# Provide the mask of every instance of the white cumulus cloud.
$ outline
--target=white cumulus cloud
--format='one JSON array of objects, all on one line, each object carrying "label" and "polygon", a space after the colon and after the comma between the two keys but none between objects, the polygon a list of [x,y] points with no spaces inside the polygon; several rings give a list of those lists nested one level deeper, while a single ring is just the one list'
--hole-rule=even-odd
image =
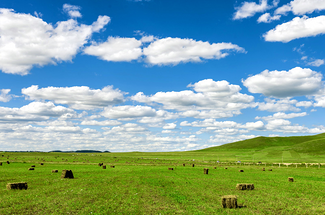
[{"label": "white cumulus cloud", "polygon": [[323,0],[294,0],[289,3],[278,8],[275,12],[277,14],[285,14],[290,11],[291,11],[296,15],[301,15],[305,14],[312,13],[315,11],[318,11],[325,10],[325,1]]},{"label": "white cumulus cloud", "polygon": [[184,63],[189,62],[200,62],[204,59],[220,59],[225,57],[229,55],[229,51],[245,52],[245,50],[237,45],[230,43],[214,43],[210,44],[209,42],[198,41],[191,39],[187,39],[175,38],[167,37],[169,38],[158,39],[153,42],[147,47],[143,49],[143,53],[146,57],[147,64],[156,65],[166,65],[170,64],[172,65],[176,65],[182,62]]},{"label": "white cumulus cloud", "polygon": [[41,88],[39,89],[37,85],[33,85],[30,87],[22,89],[22,94],[26,95],[26,99],[33,100],[49,100],[53,101],[58,104],[65,104],[75,109],[84,110],[89,110],[97,108],[102,108],[111,105],[121,103],[124,101],[123,92],[117,89],[115,89],[111,86],[107,86],[102,89],[91,89],[86,86],[62,87],[53,87]]},{"label": "white cumulus cloud", "polygon": [[273,29],[272,29],[263,35],[265,41],[275,42],[285,42],[285,43],[295,39],[314,36],[318,35],[323,34],[325,33],[325,16],[323,15],[316,17],[312,18],[308,18],[307,16],[300,17],[296,17],[292,20],[288,22],[278,25]]},{"label": "white cumulus cloud", "polygon": [[264,23],[269,23],[275,20],[279,20],[281,17],[281,15],[279,15],[271,16],[270,13],[266,13],[262,15],[258,18],[257,22],[259,23],[263,22]]},{"label": "white cumulus cloud", "polygon": [[103,60],[110,61],[118,62],[119,61],[130,61],[138,59],[142,54],[142,42],[133,38],[108,37],[107,41],[99,44],[94,42],[92,45],[84,49],[84,53],[91,55],[96,56]]},{"label": "white cumulus cloud", "polygon": [[71,61],[83,45],[87,43],[93,33],[97,32],[105,26],[111,19],[107,16],[99,16],[97,21],[90,25],[79,24],[76,20],[70,19],[66,21],[57,22],[54,26],[45,22],[40,18],[29,14],[17,13],[11,9],[2,9],[0,11],[0,70],[5,73],[24,75],[28,74],[34,65],[41,66],[58,63],[64,61]]},{"label": "white cumulus cloud", "polygon": [[235,19],[233,20],[246,18],[254,16],[256,13],[263,12],[269,9],[270,8],[267,3],[267,0],[260,0],[258,5],[254,2],[243,2],[243,4],[239,7],[235,8],[236,10],[233,19]]},{"label": "white cumulus cloud", "polygon": [[136,105],[138,106],[124,105],[126,106],[122,106],[108,107],[104,108],[104,110],[101,114],[102,116],[113,119],[128,118],[148,117],[151,117],[156,116],[157,113],[156,110],[148,106],[144,106]]},{"label": "white cumulus cloud", "polygon": [[266,96],[270,96],[280,98],[298,96],[312,95],[316,93],[322,89],[323,85],[322,78],[322,74],[314,71],[308,68],[296,67],[288,71],[270,71],[266,70],[259,74],[250,77],[243,81],[244,86],[246,86],[251,93],[260,93]]}]

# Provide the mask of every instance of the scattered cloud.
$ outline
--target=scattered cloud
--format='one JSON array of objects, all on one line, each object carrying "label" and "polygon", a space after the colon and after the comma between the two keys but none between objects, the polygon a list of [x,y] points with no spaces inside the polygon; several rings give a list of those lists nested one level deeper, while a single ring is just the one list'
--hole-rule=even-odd
[{"label": "scattered cloud", "polygon": [[124,102],[123,92],[115,88],[114,90],[112,86],[107,86],[102,89],[91,89],[86,86],[62,87],[53,87],[41,88],[39,89],[37,85],[33,85],[30,87],[22,89],[22,94],[26,96],[26,99],[31,100],[49,100],[53,101],[58,104],[62,104],[69,105],[71,108],[81,110],[88,110],[105,107],[109,105],[118,104]]},{"label": "scattered cloud", "polygon": [[[203,110],[217,110],[209,113],[214,113],[214,115],[227,115],[232,111],[238,111],[238,110],[254,106],[253,101],[255,97],[245,94],[238,93],[242,89],[237,85],[232,85],[225,81],[215,81],[211,79],[206,79],[193,84],[187,85],[195,90],[186,90],[177,92],[173,91],[169,92],[157,92],[155,95],[147,96],[140,92],[135,95],[131,97],[132,100],[140,102],[149,104],[156,103],[162,104],[165,109],[170,109],[184,111],[184,115],[190,116],[191,115],[193,116],[203,114],[196,111]],[[231,113],[234,114],[235,112]]]},{"label": "scattered cloud", "polygon": [[230,43],[214,43],[210,44],[209,42],[198,41],[191,39],[187,39],[175,38],[167,37],[169,38],[158,39],[153,42],[149,44],[149,46],[143,49],[143,54],[146,56],[145,61],[151,65],[176,65],[182,62],[184,63],[189,62],[200,62],[204,59],[220,59],[225,57],[229,55],[229,51],[244,52],[246,51],[237,45]]},{"label": "scattered cloud", "polygon": [[93,33],[97,32],[105,26],[111,19],[107,16],[99,16],[97,20],[91,25],[79,24],[76,20],[70,19],[66,21],[57,22],[54,26],[45,22],[40,18],[29,14],[17,13],[11,9],[2,9],[0,11],[0,70],[5,73],[23,75],[27,75],[33,66],[43,66],[49,64],[55,64],[64,61],[71,61],[85,43],[86,44]]},{"label": "scattered cloud", "polygon": [[242,19],[254,16],[257,13],[263,12],[269,9],[271,7],[267,4],[267,0],[260,0],[258,5],[254,2],[243,2],[241,6],[239,7],[235,7],[236,11],[233,18],[235,20]]},{"label": "scattered cloud", "polygon": [[0,89],[0,102],[7,102],[11,100],[12,96],[10,95],[8,95],[11,90],[12,89]]},{"label": "scattered cloud", "polygon": [[254,119],[262,119],[268,121],[278,119],[289,119],[293,118],[306,116],[307,114],[306,112],[296,113],[291,113],[287,114],[283,112],[280,112],[276,113],[270,116],[261,117],[257,117]]},{"label": "scattered cloud", "polygon": [[291,11],[296,15],[301,15],[313,13],[314,11],[318,11],[325,10],[325,2],[322,0],[294,0],[289,3],[278,8],[277,9],[275,12],[275,14],[283,14],[283,15],[287,14],[287,12]]},{"label": "scattered cloud", "polygon": [[300,109],[295,106],[296,105],[298,101],[297,100],[283,99],[278,100],[276,99],[271,99],[267,98],[266,97],[265,102],[259,102],[258,105],[258,110],[264,111],[275,112],[280,112],[293,111],[297,112],[301,111]]},{"label": "scattered cloud", "polygon": [[242,81],[251,93],[260,93],[266,96],[270,96],[278,98],[281,98],[297,96],[303,96],[316,94],[323,86],[322,78],[322,74],[314,71],[308,68],[296,67],[288,71],[272,71],[266,70],[259,74],[250,77]]},{"label": "scattered cloud", "polygon": [[96,56],[103,60],[110,61],[118,62],[119,61],[129,61],[136,60],[142,55],[142,51],[141,46],[142,46],[142,42],[133,38],[108,37],[107,41],[99,44],[95,42],[90,46],[89,46],[84,49],[84,53],[90,55]]},{"label": "scattered cloud", "polygon": [[64,4],[63,7],[63,11],[67,13],[68,13],[68,15],[72,18],[81,18],[82,16],[80,12],[78,11],[82,8],[79,6],[77,6],[68,4]]},{"label": "scattered cloud", "polygon": [[314,60],[310,62],[307,63],[307,65],[318,67],[324,64],[324,60],[322,59],[317,59],[315,60]]},{"label": "scattered cloud", "polygon": [[307,37],[316,36],[325,33],[325,16],[323,15],[316,17],[312,18],[308,18],[307,16],[300,17],[296,17],[292,20],[288,22],[278,25],[273,29],[269,31],[263,35],[265,41],[276,42],[285,42],[283,43],[289,42],[292,40]]},{"label": "scattered cloud", "polygon": [[263,23],[261,22],[265,23],[269,23],[275,20],[279,20],[281,17],[281,15],[279,15],[271,16],[270,13],[266,13],[262,15],[258,18],[257,22],[259,23]]},{"label": "scattered cloud", "polygon": [[137,105],[138,106],[124,105],[126,106],[122,106],[108,107],[104,108],[104,111],[100,114],[103,116],[107,118],[114,119],[126,118],[130,118],[149,117],[156,116],[157,113],[156,110],[151,107],[147,106],[143,106]]}]

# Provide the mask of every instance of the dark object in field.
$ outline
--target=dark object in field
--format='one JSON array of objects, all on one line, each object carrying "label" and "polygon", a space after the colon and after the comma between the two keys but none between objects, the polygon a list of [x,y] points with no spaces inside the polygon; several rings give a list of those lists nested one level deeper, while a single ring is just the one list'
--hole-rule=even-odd
[{"label": "dark object in field", "polygon": [[115,166],[110,166],[111,168],[115,168]]},{"label": "dark object in field", "polygon": [[204,174],[208,174],[209,169],[208,168],[204,168]]},{"label": "dark object in field", "polygon": [[52,170],[52,173],[58,173],[58,170]]},{"label": "dark object in field", "polygon": [[272,171],[272,169],[270,169],[267,171]]},{"label": "dark object in field", "polygon": [[5,163],[10,164],[10,162],[8,161]]},{"label": "dark object in field", "polygon": [[42,163],[40,163],[40,165],[45,165]]},{"label": "dark object in field", "polygon": [[214,169],[217,169],[217,167],[214,167]]},{"label": "dark object in field", "polygon": [[98,166],[103,166],[103,163],[98,163]]},{"label": "dark object in field", "polygon": [[8,183],[6,186],[6,187],[8,190],[13,189],[18,189],[22,190],[23,189],[27,190],[28,186],[26,182],[22,182],[18,183]]},{"label": "dark object in field", "polygon": [[62,170],[61,178],[72,178],[73,180],[74,177],[72,171],[73,170]]},{"label": "dark object in field", "polygon": [[35,167],[35,165],[31,165],[31,167]]},{"label": "dark object in field", "polygon": [[290,182],[294,182],[294,178],[293,177],[289,177],[288,180]]},{"label": "dark object in field", "polygon": [[262,171],[265,171],[265,168],[262,168]]},{"label": "dark object in field", "polygon": [[172,168],[168,168],[168,170],[175,170]]},{"label": "dark object in field", "polygon": [[194,165],[196,164],[192,164],[192,167],[196,166]]},{"label": "dark object in field", "polygon": [[221,197],[222,201],[222,207],[225,208],[236,208],[238,207],[237,202],[237,196],[233,195],[225,195],[227,196],[223,196]]},{"label": "dark object in field", "polygon": [[105,169],[106,169],[106,165],[103,165],[102,168]]},{"label": "dark object in field", "polygon": [[239,172],[244,172],[244,170],[239,170]]},{"label": "dark object in field", "polygon": [[254,188],[254,184],[244,183],[239,183],[241,184],[237,184],[236,187],[237,190],[253,190]]},{"label": "dark object in field", "polygon": [[226,169],[228,168],[223,168]]},{"label": "dark object in field", "polygon": [[27,170],[34,170],[34,168],[30,168]]},{"label": "dark object in field", "polygon": [[0,166],[2,166],[2,162],[0,162]]},{"label": "dark object in field", "polygon": [[185,166],[185,163],[182,165]]}]

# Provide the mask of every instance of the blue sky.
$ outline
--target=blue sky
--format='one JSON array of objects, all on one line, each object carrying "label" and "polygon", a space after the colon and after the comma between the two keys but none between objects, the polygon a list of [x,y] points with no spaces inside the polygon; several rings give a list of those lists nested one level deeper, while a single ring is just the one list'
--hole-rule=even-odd
[{"label": "blue sky", "polygon": [[186,0],[155,0],[37,1],[1,0],[0,9],[0,150],[72,150],[85,149],[108,150],[113,152],[134,151],[173,151],[194,150],[261,136],[311,135],[325,132],[324,119],[325,105],[324,68],[325,0],[296,0],[224,1],[206,0],[202,1]]}]

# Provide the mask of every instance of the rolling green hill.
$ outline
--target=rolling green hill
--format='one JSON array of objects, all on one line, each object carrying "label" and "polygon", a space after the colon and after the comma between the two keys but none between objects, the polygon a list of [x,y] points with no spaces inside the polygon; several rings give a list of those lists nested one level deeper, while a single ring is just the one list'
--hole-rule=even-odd
[{"label": "rolling green hill", "polygon": [[317,162],[321,162],[325,163],[325,133],[309,136],[276,137],[258,137],[251,139],[225,144],[220,146],[203,149],[196,151],[206,154],[213,154],[211,153],[227,156],[231,158],[232,157],[236,160],[242,160],[246,161],[253,160],[257,161],[258,160],[272,162]]}]

